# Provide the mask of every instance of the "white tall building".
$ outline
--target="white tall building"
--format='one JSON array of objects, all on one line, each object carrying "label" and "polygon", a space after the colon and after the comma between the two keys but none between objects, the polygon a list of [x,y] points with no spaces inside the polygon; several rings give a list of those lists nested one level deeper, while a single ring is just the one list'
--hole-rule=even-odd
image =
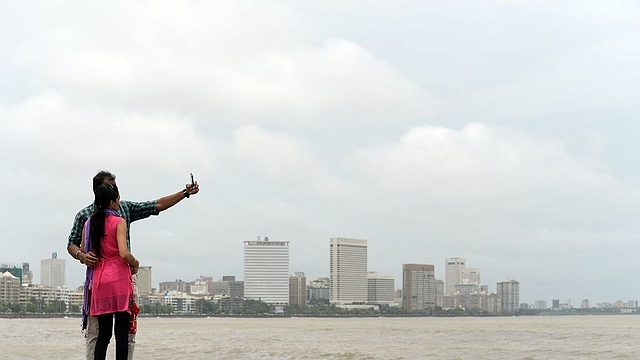
[{"label": "white tall building", "polygon": [[330,238],[330,302],[337,304],[350,304],[356,302],[366,303],[368,299],[367,260],[367,241],[365,240],[342,238]]},{"label": "white tall building", "polygon": [[264,240],[250,241],[244,241],[244,296],[250,299],[259,300],[266,303],[272,304],[287,305],[289,302],[289,241],[269,241],[266,236]]},{"label": "white tall building", "polygon": [[51,259],[45,259],[41,260],[41,284],[46,287],[65,287],[65,259],[57,259],[57,253],[53,251]]},{"label": "white tall building", "polygon": [[455,285],[462,283],[462,271],[465,267],[466,259],[458,258],[450,258],[445,260],[445,294],[455,294]]}]

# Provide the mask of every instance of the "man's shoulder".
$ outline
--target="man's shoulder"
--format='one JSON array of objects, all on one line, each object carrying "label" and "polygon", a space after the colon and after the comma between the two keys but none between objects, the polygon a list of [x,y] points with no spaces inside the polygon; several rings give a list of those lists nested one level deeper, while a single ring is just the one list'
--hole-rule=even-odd
[{"label": "man's shoulder", "polygon": [[93,213],[94,209],[94,204],[90,204],[77,212],[76,217],[77,218],[87,218]]}]

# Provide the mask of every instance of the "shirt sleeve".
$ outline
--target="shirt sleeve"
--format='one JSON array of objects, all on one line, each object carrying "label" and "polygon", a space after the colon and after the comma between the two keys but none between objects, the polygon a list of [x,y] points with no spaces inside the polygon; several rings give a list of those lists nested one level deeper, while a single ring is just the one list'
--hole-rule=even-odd
[{"label": "shirt sleeve", "polygon": [[82,231],[85,223],[88,217],[86,208],[77,213],[75,217],[71,231],[68,239],[67,248],[72,245],[80,246],[81,244]]},{"label": "shirt sleeve", "polygon": [[129,210],[130,218],[130,222],[132,222],[143,219],[147,218],[152,215],[158,215],[159,213],[156,208],[157,200],[150,200],[152,201],[140,202],[133,202],[127,201],[127,205]]}]

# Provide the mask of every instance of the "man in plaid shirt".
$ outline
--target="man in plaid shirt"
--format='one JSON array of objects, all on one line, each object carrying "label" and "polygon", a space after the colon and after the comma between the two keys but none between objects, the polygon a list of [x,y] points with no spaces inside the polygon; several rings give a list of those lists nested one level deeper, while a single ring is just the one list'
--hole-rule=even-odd
[{"label": "man in plaid shirt", "polygon": [[[121,201],[118,211],[119,215],[126,220],[127,230],[126,236],[127,246],[130,251],[130,223],[139,220],[144,219],[152,215],[156,215],[178,203],[183,199],[198,193],[199,189],[197,182],[190,184],[186,184],[184,189],[176,193],[162,197],[156,200],[141,202]],[[90,204],[77,213],[69,237],[67,245],[67,250],[71,256],[87,266],[94,266],[98,259],[93,251],[85,252],[80,247],[83,227],[86,221],[94,211],[94,204]],[[94,359],[95,346],[98,335],[98,322],[95,317],[89,316],[87,320],[87,327],[85,332],[86,346],[86,360]],[[101,171],[93,177],[93,190],[103,183],[108,183],[115,184],[115,176],[107,171]],[[128,358],[132,360],[135,343],[135,334],[129,334],[129,354]],[[138,275],[133,275],[134,285]]]}]

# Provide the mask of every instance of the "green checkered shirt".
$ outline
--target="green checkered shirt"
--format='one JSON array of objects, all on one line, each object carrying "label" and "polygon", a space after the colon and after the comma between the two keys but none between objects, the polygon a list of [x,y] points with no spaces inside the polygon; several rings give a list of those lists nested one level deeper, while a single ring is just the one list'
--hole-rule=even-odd
[{"label": "green checkered shirt", "polygon": [[[141,202],[121,201],[119,209],[117,211],[121,217],[125,219],[127,225],[126,234],[127,247],[130,251],[130,223],[139,220],[144,219],[152,215],[158,215],[159,213],[156,208],[157,200],[153,200],[151,201]],[[67,247],[73,244],[80,247],[83,228],[86,221],[94,211],[94,203],[80,210],[76,215],[69,237]]]}]

